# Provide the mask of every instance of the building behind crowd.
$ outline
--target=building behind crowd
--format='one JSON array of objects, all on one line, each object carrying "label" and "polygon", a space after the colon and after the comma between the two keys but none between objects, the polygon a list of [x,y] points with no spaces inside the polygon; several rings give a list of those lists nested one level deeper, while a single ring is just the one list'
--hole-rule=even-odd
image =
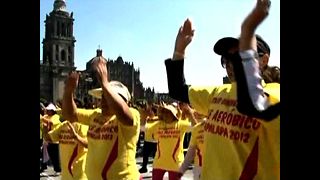
[{"label": "building behind crowd", "polygon": [[[43,53],[42,60],[40,60],[40,98],[50,102],[55,102],[63,97],[64,86],[66,78],[70,72],[76,69],[74,61],[74,49],[76,40],[73,34],[73,25],[74,23],[73,12],[69,13],[66,9],[66,5],[65,0],[54,0],[53,11],[46,15],[45,26],[45,36],[42,42],[43,46]],[[107,64],[109,80],[116,80],[121,82],[127,86],[134,100],[142,100],[142,99],[155,102],[155,92],[149,88],[145,89],[142,82],[140,80],[140,70],[134,68],[134,63],[124,61],[120,55],[116,60],[108,59]],[[79,81],[79,85],[76,94],[78,99],[84,102],[91,101],[91,97],[88,96],[87,91],[92,88],[95,88],[99,86],[94,76],[90,72],[91,67],[90,67],[92,59],[87,62],[86,70],[80,71],[81,75]],[[98,49],[96,55],[102,55],[102,50]]]},{"label": "building behind crowd", "polygon": [[[126,85],[133,98],[133,101],[148,99],[154,99],[154,90],[152,91],[149,90],[150,88],[145,89],[142,82],[140,80],[140,70],[134,68],[134,64],[129,62],[124,61],[120,55],[116,60],[109,59],[107,60],[108,80],[110,81],[114,80],[119,81]],[[79,87],[77,93],[77,97],[84,102],[92,102],[92,98],[87,93],[89,89],[97,88],[100,86],[96,78],[91,72],[91,66],[93,59],[97,56],[102,56],[103,58],[102,50],[98,48],[96,56],[95,56],[87,62],[85,71],[78,71],[81,73]]]},{"label": "building behind crowd", "polygon": [[64,82],[69,72],[76,69],[74,66],[74,48],[76,40],[73,34],[73,13],[67,12],[66,7],[65,1],[61,0],[55,0],[54,5],[53,11],[48,15],[46,15],[45,26],[45,36],[42,42],[43,46],[43,52],[42,61],[40,61],[40,98],[46,99],[48,101],[55,101],[62,98],[64,86]]}]

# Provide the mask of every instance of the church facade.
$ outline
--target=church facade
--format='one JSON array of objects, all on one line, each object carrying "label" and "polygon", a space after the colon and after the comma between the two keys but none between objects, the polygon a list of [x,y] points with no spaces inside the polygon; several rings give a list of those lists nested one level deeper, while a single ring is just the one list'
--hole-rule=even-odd
[{"label": "church facade", "polygon": [[[55,0],[53,10],[46,16],[45,25],[45,36],[42,42],[43,46],[42,50],[43,52],[42,61],[40,61],[40,98],[50,102],[55,102],[63,97],[63,93],[66,79],[69,73],[70,72],[76,70],[74,56],[75,38],[73,35],[73,25],[74,23],[73,12],[69,13],[66,9],[66,4],[65,0]],[[109,80],[116,80],[121,82],[127,86],[134,100],[139,100],[147,98],[147,99],[152,101],[155,95],[154,90],[150,92],[150,88],[147,88],[148,92],[146,97],[146,90],[140,80],[140,69],[136,70],[133,63],[124,61],[120,55],[116,60],[107,59],[107,64]],[[92,98],[88,96],[87,90],[98,87],[98,83],[90,72],[91,66],[90,68],[91,62],[94,57],[86,63],[86,70],[80,71],[81,75],[79,80],[79,84],[76,93],[76,98],[84,102],[91,101]],[[102,50],[98,48],[96,56],[101,55],[102,57]]]}]

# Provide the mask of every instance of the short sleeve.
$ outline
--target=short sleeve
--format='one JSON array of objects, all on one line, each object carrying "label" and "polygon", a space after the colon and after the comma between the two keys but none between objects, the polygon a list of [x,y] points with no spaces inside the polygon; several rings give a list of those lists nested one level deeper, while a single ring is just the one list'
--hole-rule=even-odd
[{"label": "short sleeve", "polygon": [[77,133],[82,137],[86,138],[87,136],[87,134],[89,127],[88,125],[80,124],[82,123],[77,123],[78,132]]},{"label": "short sleeve", "polygon": [[160,123],[160,121],[156,121],[158,122],[151,123],[146,126],[145,135],[145,140],[149,141],[153,140],[157,140],[157,136],[156,133]]},{"label": "short sleeve", "polygon": [[179,124],[182,131],[185,132],[191,132],[192,128],[191,123],[190,121],[180,120],[179,119]]},{"label": "short sleeve", "polygon": [[139,126],[140,124],[140,115],[139,111],[133,108],[130,108],[131,114],[132,112],[133,119],[134,123],[133,121],[133,126]]},{"label": "short sleeve", "polygon": [[77,109],[77,116],[78,122],[86,125],[89,125],[90,121],[92,120],[99,114],[100,110],[101,109]]},{"label": "short sleeve", "polygon": [[59,136],[61,129],[66,122],[64,122],[59,124],[55,127],[55,128],[48,132],[48,133],[50,137],[53,142],[59,141]]},{"label": "short sleeve", "polygon": [[215,87],[214,86],[206,87],[200,87],[190,86],[188,92],[190,104],[192,107],[193,108],[200,113],[206,115],[208,115],[208,111],[210,103],[210,100],[212,96],[215,89]]}]

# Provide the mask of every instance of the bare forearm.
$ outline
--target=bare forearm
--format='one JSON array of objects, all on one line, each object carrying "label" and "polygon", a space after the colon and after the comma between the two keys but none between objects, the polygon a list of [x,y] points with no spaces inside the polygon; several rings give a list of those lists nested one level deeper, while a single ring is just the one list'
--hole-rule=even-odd
[{"label": "bare forearm", "polygon": [[88,148],[88,143],[87,139],[80,136],[81,135],[76,134],[75,137],[76,135],[76,139],[83,147]]},{"label": "bare forearm", "polygon": [[251,49],[256,50],[257,48],[256,43],[255,32],[257,28],[263,21],[268,15],[269,7],[267,6],[263,6],[259,5],[258,6],[259,2],[256,6],[244,20],[241,26],[241,30],[240,41],[239,47],[240,51],[248,50]]},{"label": "bare forearm", "polygon": [[239,50],[242,51],[251,49],[256,50],[257,50],[256,43],[256,39],[254,35],[255,31],[257,27],[257,21],[254,16],[254,11],[252,11],[243,22],[241,28],[241,33],[240,37]]},{"label": "bare forearm", "polygon": [[195,117],[193,110],[191,113],[190,111],[190,118],[192,127],[193,126],[197,124],[198,122],[198,121]]},{"label": "bare forearm", "polygon": [[74,101],[73,95],[74,97],[73,91],[67,90],[66,89],[63,97],[62,110],[62,114],[64,118],[64,119],[68,119],[71,122],[77,121],[77,118],[76,113],[77,107]]}]

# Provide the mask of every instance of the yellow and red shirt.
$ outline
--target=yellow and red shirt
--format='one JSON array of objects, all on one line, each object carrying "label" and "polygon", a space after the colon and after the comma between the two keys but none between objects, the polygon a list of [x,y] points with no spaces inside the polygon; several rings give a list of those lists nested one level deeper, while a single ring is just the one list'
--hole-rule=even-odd
[{"label": "yellow and red shirt", "polygon": [[186,121],[176,121],[169,123],[160,120],[152,124],[146,131],[153,137],[153,139],[157,141],[157,149],[156,154],[154,158],[153,164],[153,168],[157,169],[161,169],[169,171],[174,171],[178,172],[180,166],[184,159],[183,148],[183,141],[185,133],[186,132],[191,130],[191,123]]},{"label": "yellow and red shirt", "polygon": [[[216,87],[189,87],[189,98],[191,105],[194,109],[208,117],[204,127],[204,153],[201,180],[219,180],[242,179],[244,178],[252,180],[273,180],[280,179],[280,116],[270,122],[266,122],[255,118],[240,114],[236,108],[237,101],[236,92],[236,84],[232,83]],[[280,101],[279,84],[265,84],[264,90],[268,93],[270,102],[274,103]]]},{"label": "yellow and red shirt", "polygon": [[[54,129],[60,124],[61,124],[60,117],[58,114],[54,114],[53,116],[50,116],[46,114],[43,116],[42,115],[41,123],[43,123],[42,119],[44,118],[49,119],[50,119],[51,122],[49,128],[50,126],[49,131],[50,131]],[[51,143],[57,144],[60,142],[56,141],[52,141]]]},{"label": "yellow and red shirt", "polygon": [[[73,134],[72,130],[68,126],[66,120],[60,124],[54,129],[49,132],[50,138],[54,141],[59,141],[59,148],[61,168],[61,180],[87,180],[87,178],[84,171],[85,167],[86,160],[87,148],[78,143]],[[75,122],[71,124],[73,124],[75,130],[81,137],[86,138],[88,129],[88,126]]]},{"label": "yellow and red shirt", "polygon": [[100,110],[92,110],[78,109],[77,112],[78,121],[89,125],[88,136],[88,150],[86,166],[86,172],[88,179],[97,180],[115,179],[120,180],[124,179],[137,180],[140,176],[137,166],[135,157],[136,153],[136,145],[139,136],[140,122],[140,116],[138,111],[132,108],[130,108],[134,121],[133,126],[128,126],[123,124],[118,120],[116,115],[108,117],[103,117]]},{"label": "yellow and red shirt", "polygon": [[154,138],[152,134],[148,129],[148,128],[153,126],[158,120],[159,122],[159,120],[158,116],[154,116],[153,118],[147,120],[145,126],[145,132],[144,141],[152,142],[156,143],[158,141],[154,140]]},{"label": "yellow and red shirt", "polygon": [[189,142],[189,146],[193,146],[196,147],[196,154],[194,160],[194,164],[199,165],[197,166],[202,167],[203,159],[203,155],[204,133],[204,125],[205,121],[204,121],[197,123],[192,129],[190,143]]}]

